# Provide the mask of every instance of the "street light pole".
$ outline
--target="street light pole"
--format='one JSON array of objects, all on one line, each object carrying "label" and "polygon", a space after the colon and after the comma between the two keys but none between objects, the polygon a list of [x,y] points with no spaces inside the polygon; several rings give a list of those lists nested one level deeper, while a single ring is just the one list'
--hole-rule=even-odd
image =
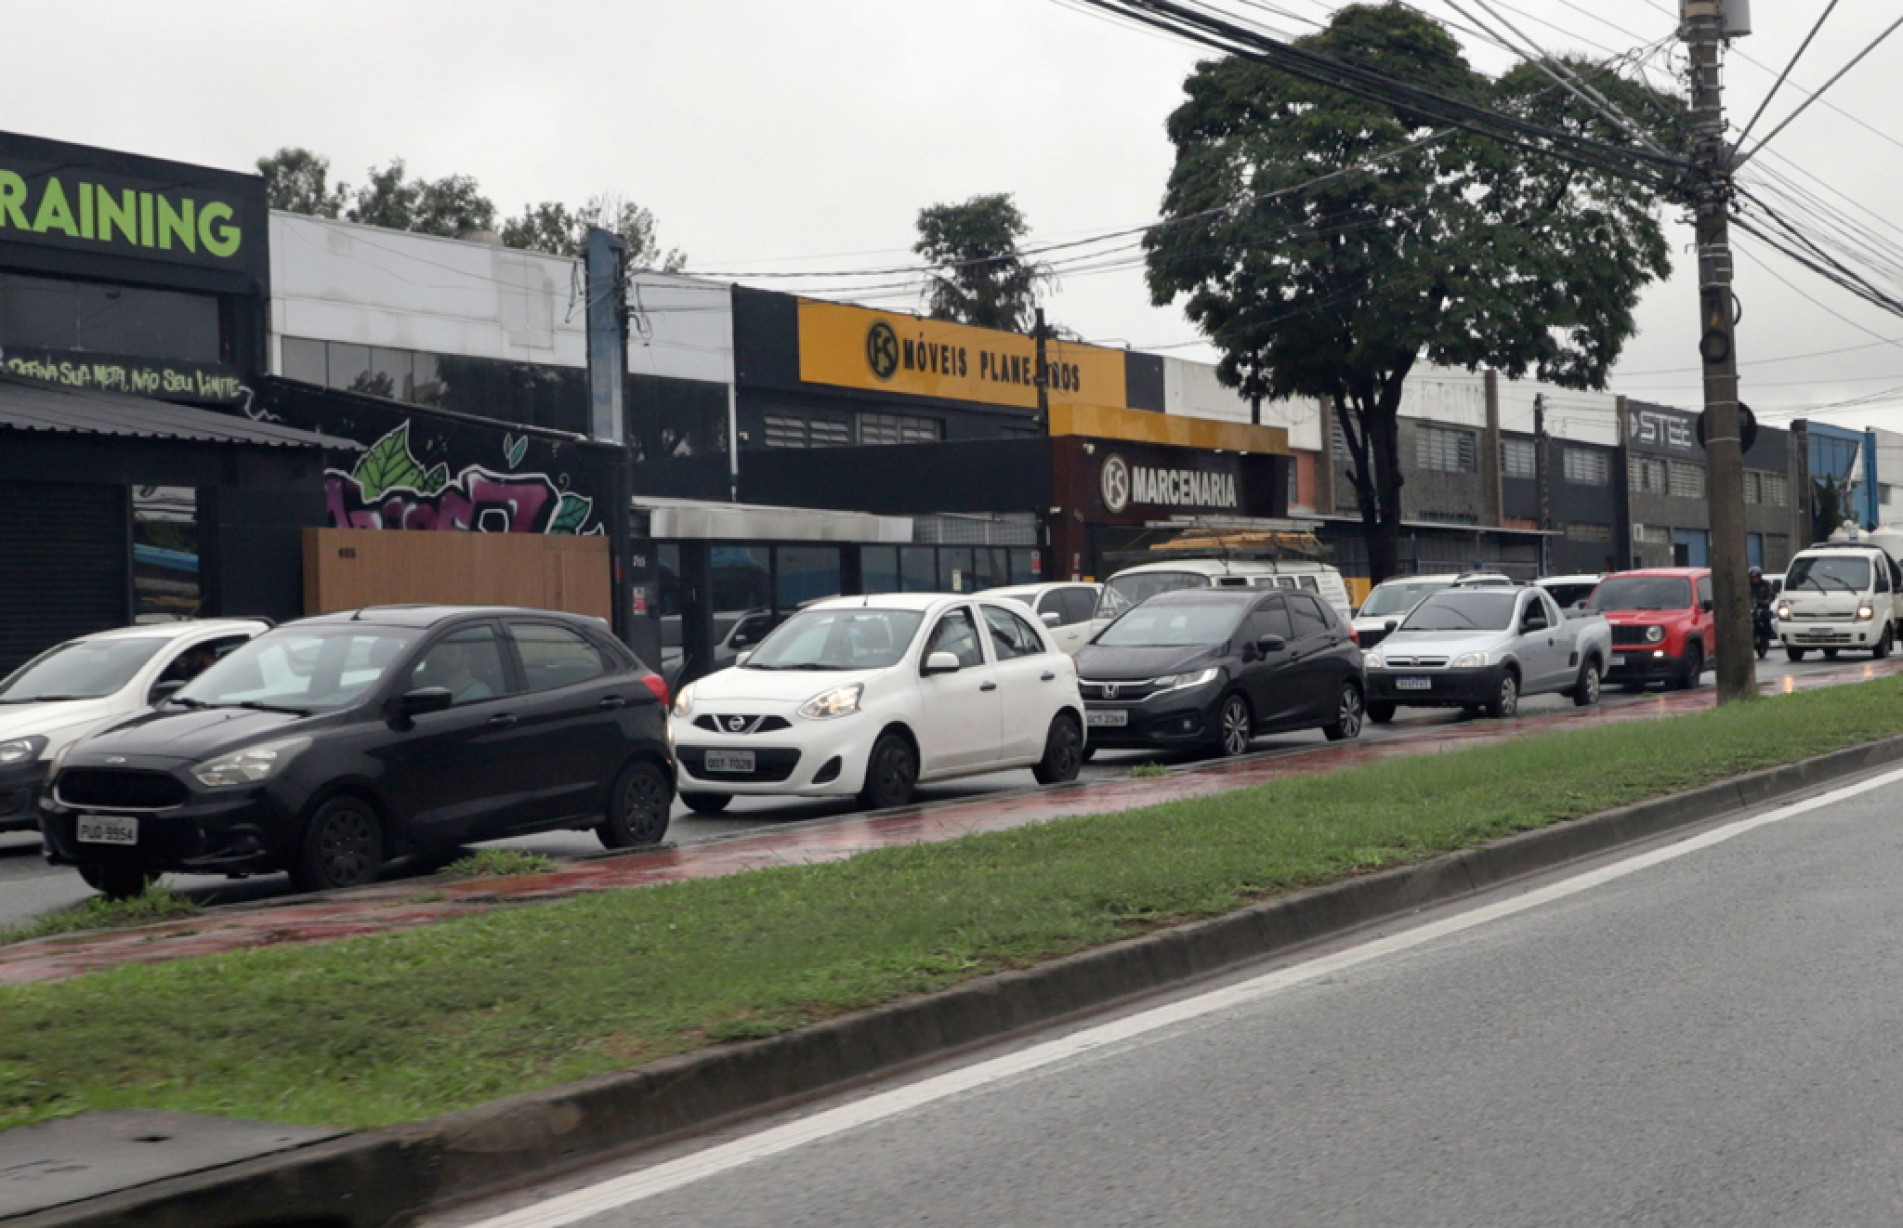
[{"label": "street light pole", "polygon": [[1695,213],[1710,518],[1710,549],[1715,608],[1715,667],[1720,705],[1756,698],[1752,617],[1744,520],[1742,455],[1735,341],[1736,299],[1733,289],[1733,260],[1728,236],[1733,151],[1726,139],[1722,102],[1721,47],[1725,34],[1725,0],[1684,0],[1682,33],[1690,55],[1695,174],[1690,185]]}]

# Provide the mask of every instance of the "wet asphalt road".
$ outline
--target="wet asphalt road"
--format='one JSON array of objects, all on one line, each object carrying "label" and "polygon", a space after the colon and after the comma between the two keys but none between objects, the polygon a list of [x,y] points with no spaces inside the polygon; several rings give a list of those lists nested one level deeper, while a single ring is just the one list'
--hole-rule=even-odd
[{"label": "wet asphalt road", "polygon": [[619,1228],[1069,1225],[1225,1228],[1393,1225],[1873,1225],[1903,1222],[1903,1140],[1898,1107],[1903,1071],[1895,1024],[1903,1009],[1895,936],[1903,919],[1893,771],[1815,805],[1742,816],[1394,923],[1079,1024],[1054,1029],[433,1220],[429,1228]]},{"label": "wet asphalt road", "polygon": [[[72,870],[47,866],[41,858],[37,833],[0,833],[0,929],[21,923],[47,911],[83,901],[92,894]],[[737,798],[725,814],[699,817],[677,803],[668,838],[676,844],[694,843],[774,824],[852,814],[858,806],[849,800],[761,799]],[[240,880],[201,876],[168,875],[167,884],[209,902],[236,902],[278,898],[292,894],[286,876],[275,874]],[[920,787],[920,803],[960,800],[1035,787],[1030,770],[1020,769]],[[488,847],[516,848],[564,860],[600,855],[605,851],[591,832],[553,832],[498,842]],[[1365,726],[1363,740],[1378,741],[1415,736],[1467,720],[1459,711],[1403,708],[1390,726]],[[1105,751],[1084,767],[1083,780],[1117,778],[1141,763],[1187,764],[1195,761],[1193,754]],[[1776,654],[1757,665],[1760,681],[1806,677],[1860,668],[1867,657],[1790,664]],[[1253,749],[1256,754],[1296,751],[1325,743],[1319,730],[1257,739]],[[1549,695],[1523,700],[1522,716],[1572,709],[1571,700]],[[430,873],[432,867],[398,863],[385,872],[388,878]],[[1609,688],[1603,701],[1609,707],[1638,701],[1642,698]]]}]

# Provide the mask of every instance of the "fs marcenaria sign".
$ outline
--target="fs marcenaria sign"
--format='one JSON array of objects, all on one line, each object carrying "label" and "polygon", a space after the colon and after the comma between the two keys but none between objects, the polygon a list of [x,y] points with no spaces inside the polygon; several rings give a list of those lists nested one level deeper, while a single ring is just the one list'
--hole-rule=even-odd
[{"label": "fs marcenaria sign", "polygon": [[1121,455],[1112,453],[1104,459],[1100,474],[1100,490],[1106,510],[1117,515],[1132,504],[1230,510],[1239,509],[1240,503],[1235,473],[1129,464]]}]

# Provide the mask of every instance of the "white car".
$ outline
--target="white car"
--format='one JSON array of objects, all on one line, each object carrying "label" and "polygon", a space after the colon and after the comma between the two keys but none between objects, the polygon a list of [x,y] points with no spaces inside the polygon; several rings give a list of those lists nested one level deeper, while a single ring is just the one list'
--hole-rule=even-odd
[{"label": "white car", "polygon": [[719,812],[736,795],[855,796],[872,809],[904,805],[918,783],[1028,766],[1042,784],[1069,781],[1077,776],[1084,754],[1084,712],[1075,665],[1019,602],[946,594],[888,594],[827,600],[801,610],[735,666],[696,681],[678,692],[669,724],[681,801],[699,813]]},{"label": "white car", "polygon": [[978,595],[983,598],[1005,598],[1020,602],[1030,609],[1051,633],[1051,637],[1064,652],[1074,656],[1091,638],[1092,622],[1102,585],[1075,581],[1040,584],[1009,586],[984,590]]},{"label": "white car", "polygon": [[189,681],[211,663],[271,626],[264,620],[230,619],[158,623],[117,629],[76,638],[43,652],[0,681],[0,831],[37,828],[37,797],[50,763],[67,745],[105,725],[142,712]]},{"label": "white car", "polygon": [[1581,607],[1604,577],[1596,573],[1583,573],[1572,575],[1562,575],[1542,577],[1533,582],[1553,596],[1557,604],[1564,610]]}]

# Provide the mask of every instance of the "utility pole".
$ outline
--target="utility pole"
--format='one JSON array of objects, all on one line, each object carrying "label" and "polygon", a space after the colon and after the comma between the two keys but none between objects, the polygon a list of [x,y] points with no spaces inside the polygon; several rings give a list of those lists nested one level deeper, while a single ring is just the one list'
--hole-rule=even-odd
[{"label": "utility pole", "polygon": [[1725,5],[1736,4],[1742,19],[1747,0],[1682,0],[1682,34],[1690,56],[1694,175],[1691,184],[1697,251],[1710,519],[1710,548],[1716,623],[1715,667],[1720,705],[1757,697],[1744,520],[1742,459],[1735,336],[1736,303],[1728,229],[1734,152],[1726,138],[1722,104],[1721,45],[1743,22],[1727,29]]},{"label": "utility pole", "polygon": [[1534,400],[1535,467],[1537,499],[1537,524],[1540,534],[1537,540],[1538,570],[1541,575],[1548,574],[1549,548],[1546,533],[1551,527],[1549,444],[1545,421],[1545,403],[1543,393],[1536,393]]},{"label": "utility pole", "polygon": [[1035,369],[1034,382],[1036,391],[1038,423],[1048,435],[1049,427],[1049,369],[1047,364],[1046,341],[1047,332],[1044,309],[1040,306],[1035,309],[1034,319]]}]

